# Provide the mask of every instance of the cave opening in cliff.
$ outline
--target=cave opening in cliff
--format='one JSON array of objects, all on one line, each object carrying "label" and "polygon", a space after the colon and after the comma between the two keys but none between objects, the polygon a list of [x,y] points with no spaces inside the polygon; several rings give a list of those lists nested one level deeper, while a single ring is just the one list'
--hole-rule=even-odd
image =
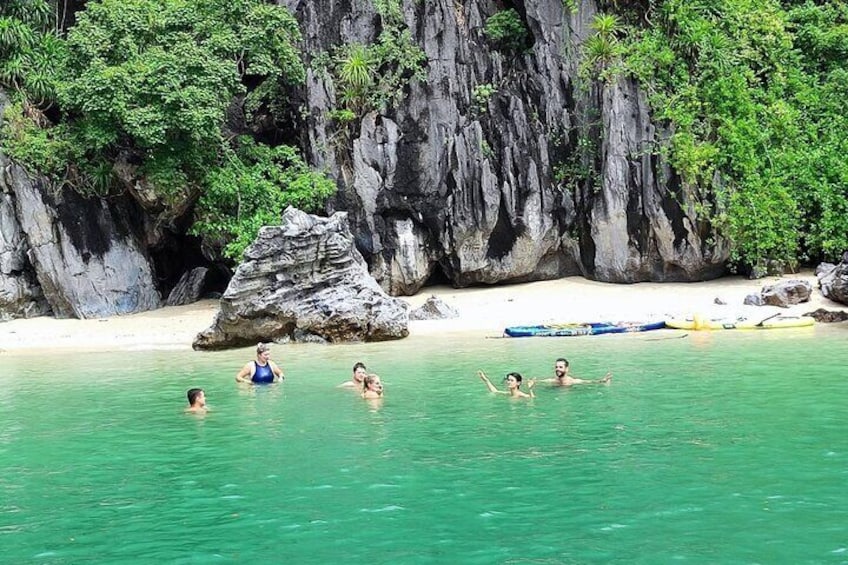
[{"label": "cave opening in cliff", "polygon": [[422,287],[445,286],[452,285],[452,281],[445,272],[444,268],[440,264],[436,264]]},{"label": "cave opening in cliff", "polygon": [[200,238],[189,235],[179,235],[171,233],[165,236],[160,244],[150,250],[150,255],[156,274],[158,288],[163,299],[167,299],[182,277],[196,268],[202,267],[207,269],[199,294],[199,298],[217,298],[225,291],[232,274],[228,266],[221,261],[209,260],[202,251]]}]

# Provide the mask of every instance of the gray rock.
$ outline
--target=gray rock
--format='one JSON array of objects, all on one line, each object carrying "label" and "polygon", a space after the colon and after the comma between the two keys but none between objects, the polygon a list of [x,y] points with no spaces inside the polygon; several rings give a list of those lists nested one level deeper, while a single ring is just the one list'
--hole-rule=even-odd
[{"label": "gray rock", "polygon": [[449,319],[459,317],[459,312],[454,308],[450,306],[440,299],[435,296],[430,296],[422,306],[411,311],[409,316],[410,320],[426,320]]},{"label": "gray rock", "polygon": [[848,257],[843,256],[842,261],[832,269],[819,275],[819,282],[822,294],[829,299],[844,304],[848,304]]},{"label": "gray rock", "polygon": [[823,308],[821,308],[803,315],[806,316],[813,317],[817,322],[824,323],[836,323],[848,320],[848,312],[842,311],[830,311]]},{"label": "gray rock", "polygon": [[764,304],[775,306],[784,307],[809,301],[812,291],[812,286],[809,282],[801,280],[788,280],[774,285],[763,287],[761,294]]},{"label": "gray rock", "polygon": [[199,300],[203,292],[209,270],[205,267],[197,267],[184,273],[176,285],[169,294],[166,304],[170,306],[184,305],[193,303]]},{"label": "gray rock", "polygon": [[714,303],[718,305],[726,305],[727,303],[727,302],[719,297],[717,297],[714,299]]},{"label": "gray rock", "polygon": [[833,270],[837,266],[833,263],[821,262],[816,268],[814,273],[816,277],[820,279],[821,277],[825,276]]},{"label": "gray rock", "polygon": [[761,294],[748,294],[743,301],[743,305],[763,306],[765,303]]},{"label": "gray rock", "polygon": [[[17,171],[6,156],[0,151],[0,322],[15,318],[25,318],[34,317],[50,313],[50,308],[37,281],[34,269],[28,258],[29,247],[24,233],[17,218],[14,195],[10,186],[9,175]],[[0,128],[3,124],[3,113],[9,101],[4,92],[0,88]]]},{"label": "gray rock", "polygon": [[160,306],[160,300],[148,259],[127,221],[131,212],[112,207],[106,200],[84,199],[72,191],[65,191],[59,195],[54,194],[42,179],[31,177],[21,168],[13,163],[6,178],[15,198],[16,214],[29,246],[28,257],[34,268],[38,281],[53,312],[58,317],[94,318],[150,310]]},{"label": "gray rock", "polygon": [[28,318],[48,314],[50,308],[37,281],[35,272],[27,256],[29,249],[25,236],[17,220],[14,205],[14,196],[7,191],[6,174],[11,164],[0,154],[0,322],[15,318]]},{"label": "gray rock", "polygon": [[408,307],[405,302],[388,296],[368,273],[364,260],[356,249],[346,213],[337,213],[329,218],[320,218],[289,207],[284,213],[281,225],[262,228],[257,238],[245,252],[245,261],[240,264],[221,301],[221,308],[211,327],[198,335],[193,345],[197,349],[217,349],[240,346],[263,341],[275,341],[309,333],[330,342],[386,340],[408,336]]}]

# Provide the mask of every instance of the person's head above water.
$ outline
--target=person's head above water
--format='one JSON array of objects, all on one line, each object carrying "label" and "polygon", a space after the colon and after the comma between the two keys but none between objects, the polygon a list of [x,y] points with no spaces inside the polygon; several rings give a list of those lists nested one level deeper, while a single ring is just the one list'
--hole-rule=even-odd
[{"label": "person's head above water", "polygon": [[357,362],[352,369],[352,380],[357,383],[363,383],[365,378],[367,374],[367,370],[365,364],[361,362]]},{"label": "person's head above water", "polygon": [[192,388],[187,391],[187,399],[190,407],[205,407],[205,392],[200,388]]},{"label": "person's head above water", "polygon": [[564,358],[558,358],[555,362],[554,370],[557,377],[561,378],[566,375],[568,370],[569,364],[568,360]]},{"label": "person's head above water", "polygon": [[511,388],[515,387],[516,388],[520,387],[521,383],[523,379],[521,374],[516,372],[509,372],[504,379],[507,383],[507,387]]},{"label": "person's head above water", "polygon": [[363,381],[364,391],[373,391],[379,394],[382,394],[383,386],[379,375],[373,374],[366,374]]},{"label": "person's head above water", "polygon": [[266,361],[270,354],[270,345],[266,343],[260,342],[257,345],[256,350],[257,358],[264,358]]}]

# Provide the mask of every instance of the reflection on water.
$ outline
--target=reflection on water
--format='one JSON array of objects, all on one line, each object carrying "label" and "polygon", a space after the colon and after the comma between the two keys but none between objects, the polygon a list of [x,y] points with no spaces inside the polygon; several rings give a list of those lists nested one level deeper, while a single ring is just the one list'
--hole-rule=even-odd
[{"label": "reflection on water", "polygon": [[[53,357],[4,356],[0,387],[0,562],[165,562],[425,563],[586,562],[844,562],[848,553],[847,495],[848,443],[844,429],[848,383],[843,374],[848,356],[841,331],[817,328],[814,332],[663,334],[551,339],[502,340],[438,338],[345,346],[276,346],[273,356],[289,377],[281,384],[254,387],[235,384],[234,375],[251,353],[140,352]],[[574,375],[595,379],[612,369],[613,385],[568,389],[539,386],[536,399],[520,402],[487,393],[475,374],[480,367],[494,375],[516,370],[528,377],[550,375],[554,358],[569,357]],[[336,388],[359,359],[383,377],[387,392],[381,401],[362,400],[357,391]],[[184,414],[186,389],[204,387],[210,409],[207,415]]]}]

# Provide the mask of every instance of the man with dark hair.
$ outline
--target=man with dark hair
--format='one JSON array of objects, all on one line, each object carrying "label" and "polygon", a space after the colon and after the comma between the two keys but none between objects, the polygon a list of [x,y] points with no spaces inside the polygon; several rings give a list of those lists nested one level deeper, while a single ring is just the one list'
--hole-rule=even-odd
[{"label": "man with dark hair", "polygon": [[207,410],[205,398],[205,392],[200,388],[192,388],[187,391],[187,396],[189,407],[185,410],[188,412],[201,413],[205,413]]},{"label": "man with dark hair", "polygon": [[364,389],[364,382],[367,372],[365,364],[361,362],[357,362],[353,367],[351,380],[345,382],[337,386],[340,387],[353,387],[361,391]]},{"label": "man with dark hair", "polygon": [[578,384],[607,384],[611,381],[612,375],[609,371],[605,376],[597,380],[587,380],[569,376],[569,362],[564,358],[558,358],[555,362],[554,368],[555,374],[554,378],[538,379],[534,379],[538,382],[550,383],[555,386],[562,386],[569,387]]}]

